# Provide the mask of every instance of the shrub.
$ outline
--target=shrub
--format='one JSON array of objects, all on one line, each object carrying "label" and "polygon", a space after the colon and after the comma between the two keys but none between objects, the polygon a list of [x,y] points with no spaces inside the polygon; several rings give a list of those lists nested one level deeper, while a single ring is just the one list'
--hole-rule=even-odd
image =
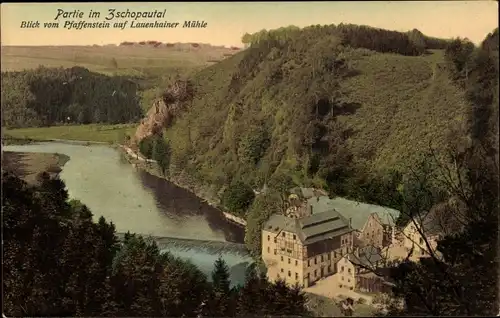
[{"label": "shrub", "polygon": [[238,182],[233,183],[229,188],[224,191],[222,198],[222,205],[229,210],[233,212],[241,214],[249,207],[253,200],[255,195],[253,191],[250,186],[245,183],[241,181],[236,181]]}]

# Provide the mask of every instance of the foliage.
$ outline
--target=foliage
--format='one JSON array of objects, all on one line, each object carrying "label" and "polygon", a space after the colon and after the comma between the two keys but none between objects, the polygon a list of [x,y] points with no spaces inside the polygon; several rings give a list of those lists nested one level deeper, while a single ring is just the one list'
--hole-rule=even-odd
[{"label": "foliage", "polygon": [[[264,311],[269,315],[306,315],[304,296],[299,289],[268,282],[264,277],[260,277],[263,287],[255,291],[253,299],[258,299],[253,308],[240,308],[241,300],[249,293],[243,294],[239,288],[230,288],[228,267],[221,258],[216,261],[211,284],[200,270],[190,263],[159,249],[155,242],[134,234],[126,233],[120,245],[116,236],[114,225],[101,217],[95,224],[88,208],[79,201],[69,200],[64,184],[61,180],[42,175],[40,184],[32,187],[10,173],[4,173],[2,177],[3,247],[3,276],[4,304],[3,313],[7,316],[105,316],[114,317],[137,316],[156,316],[175,317],[257,315]],[[241,290],[253,290],[247,281]],[[290,307],[288,301],[294,302]]]},{"label": "foliage", "polygon": [[19,72],[3,72],[1,77],[2,85],[2,124],[8,127],[46,126],[64,123],[82,124],[97,123],[106,123],[115,124],[136,121],[141,117],[142,113],[137,96],[138,85],[127,78],[117,76],[111,77],[91,72],[84,68],[76,67],[68,69],[39,67],[38,69]]},{"label": "foliage", "polygon": [[158,135],[152,135],[142,139],[139,143],[139,150],[142,155],[149,159],[156,160],[164,176],[167,171],[170,165],[170,147],[168,141]]},{"label": "foliage", "polygon": [[295,26],[282,27],[277,29],[268,31],[264,29],[253,34],[244,34],[242,38],[242,43],[247,44],[259,44],[265,41],[274,40],[282,42],[294,37],[302,32],[307,33],[312,33],[321,32],[325,35],[334,36],[339,36],[342,40],[342,44],[357,48],[364,48],[384,53],[389,52],[407,55],[418,55],[423,53],[428,49],[444,49],[449,41],[425,36],[419,30],[415,29],[406,34],[394,31],[391,31],[364,26],[353,25],[349,24],[340,24],[337,26],[333,25],[323,26],[318,25],[306,27],[302,29]]},{"label": "foliage", "polygon": [[[456,175],[452,176],[450,169],[445,166],[440,166],[431,177],[444,185],[449,197],[447,215],[458,220],[463,227],[461,231],[446,235],[439,240],[437,247],[440,257],[433,253],[430,258],[423,258],[417,263],[406,261],[392,269],[391,276],[394,281],[393,296],[404,302],[404,307],[391,306],[388,314],[398,316],[406,315],[411,316],[431,315],[436,316],[490,316],[498,314],[498,303],[496,299],[498,276],[496,265],[499,261],[497,249],[491,248],[498,239],[498,143],[498,62],[494,60],[498,53],[498,46],[494,49],[488,44],[482,44],[474,53],[474,67],[466,81],[467,96],[472,106],[468,113],[470,125],[468,131],[469,143],[450,144],[448,159],[452,162]],[[486,41],[492,40],[493,33],[487,37]],[[458,58],[452,54],[451,59]]]},{"label": "foliage", "polygon": [[240,161],[245,164],[253,165],[257,164],[265,153],[270,141],[266,131],[260,126],[258,127],[253,127],[249,129],[249,133],[242,137],[239,143],[238,151],[237,151]]},{"label": "foliage", "polygon": [[253,189],[242,181],[236,181],[227,188],[224,192],[222,198],[222,205],[230,211],[239,214],[243,214],[252,202],[255,196]]},{"label": "foliage", "polygon": [[473,53],[475,48],[474,44],[467,39],[456,38],[447,45],[445,52],[445,57],[447,61],[451,66],[452,72],[452,79],[464,85],[468,81],[469,73],[475,67],[472,65],[473,61]]},{"label": "foliage", "polygon": [[280,204],[282,199],[280,193],[272,192],[271,192],[257,196],[255,199],[247,214],[247,223],[245,235],[245,243],[252,254],[257,257],[260,257],[261,253],[261,231],[264,224],[273,213],[283,213],[282,205]]},{"label": "foliage", "polygon": [[[397,208],[401,205],[398,191],[409,169],[419,161],[417,153],[425,149],[431,140],[438,145],[444,145],[452,128],[459,127],[465,121],[466,103],[462,92],[449,81],[447,73],[438,66],[443,60],[443,51],[433,51],[418,56],[408,34],[362,27],[341,25],[303,28],[285,28],[282,35],[268,36],[261,32],[262,38],[243,51],[215,65],[202,70],[191,78],[196,92],[190,108],[177,118],[165,133],[171,142],[172,174],[177,175],[185,173],[194,177],[200,185],[209,185],[217,190],[226,189],[235,180],[242,180],[255,189],[269,188],[283,192],[288,185],[311,186],[328,190],[331,195],[348,197]],[[426,50],[441,48],[446,41],[433,41],[430,48],[425,37]],[[248,223],[260,223],[263,219],[255,212],[256,221],[248,219]],[[251,250],[258,250],[254,243],[247,241]],[[250,236],[258,239],[257,232],[250,231]],[[416,31],[414,42],[423,36]],[[287,182],[278,182],[281,176],[286,176]]]}]

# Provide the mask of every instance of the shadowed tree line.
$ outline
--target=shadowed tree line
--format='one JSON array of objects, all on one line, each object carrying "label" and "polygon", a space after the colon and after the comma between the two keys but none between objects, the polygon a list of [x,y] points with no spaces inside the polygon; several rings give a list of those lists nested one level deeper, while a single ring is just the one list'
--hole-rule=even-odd
[{"label": "shadowed tree line", "polygon": [[2,89],[1,93],[2,107],[2,124],[10,128],[21,127],[47,126],[65,123],[77,124],[104,123],[114,124],[136,122],[141,118],[142,112],[137,95],[138,84],[125,77],[117,76],[108,76],[92,72],[84,68],[76,67],[65,69],[40,67],[36,69],[17,72],[2,72],[1,79]]},{"label": "shadowed tree line", "polygon": [[118,242],[113,224],[101,217],[96,224],[92,219],[92,214],[86,206],[77,201],[68,201],[68,195],[63,182],[42,173],[38,185],[31,187],[12,174],[5,172],[2,179],[3,242],[3,313],[7,316],[97,316],[122,317],[144,316],[207,317],[222,316],[307,315],[304,295],[299,288],[289,288],[282,282],[271,283],[252,266],[248,268],[244,286],[230,287],[229,268],[221,258],[217,260],[210,280],[194,265],[167,252],[160,251],[156,243],[135,234],[127,234],[122,242]]},{"label": "shadowed tree line", "polygon": [[294,26],[283,27],[271,30],[262,30],[252,34],[247,33],[242,36],[242,42],[245,46],[260,44],[267,41],[277,41],[281,43],[291,40],[301,34],[316,34],[319,32],[326,36],[339,37],[343,45],[350,46],[354,48],[363,48],[383,53],[394,53],[411,56],[420,55],[431,49],[444,49],[448,44],[448,40],[431,37],[426,36],[417,29],[407,32],[403,32],[391,31],[372,27],[348,24],[342,24],[336,25],[317,25],[301,28]]}]

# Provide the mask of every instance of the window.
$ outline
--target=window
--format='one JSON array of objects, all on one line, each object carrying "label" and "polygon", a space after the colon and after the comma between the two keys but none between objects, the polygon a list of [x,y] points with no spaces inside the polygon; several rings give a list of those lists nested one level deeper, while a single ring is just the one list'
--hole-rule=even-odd
[{"label": "window", "polygon": [[350,290],[353,290],[353,287],[351,285]]},{"label": "window", "polygon": [[314,264],[317,264],[317,258],[314,258]]},{"label": "window", "polygon": [[270,241],[270,235],[267,236],[268,241]]},{"label": "window", "polygon": [[298,262],[299,261],[295,260],[295,266],[298,266]]},{"label": "window", "polygon": [[341,280],[344,281],[344,276],[343,277],[342,275]]},{"label": "window", "polygon": [[327,259],[330,260],[331,258],[331,253],[328,253],[327,255]]},{"label": "window", "polygon": [[270,247],[267,247],[267,252],[270,253]]},{"label": "window", "polygon": [[283,231],[282,236],[285,237],[286,235],[285,231],[284,233]]},{"label": "window", "polygon": [[331,265],[328,265],[327,270],[329,272],[331,272]]},{"label": "window", "polygon": [[423,244],[423,238],[420,238],[419,240],[420,244]]},{"label": "window", "polygon": [[308,260],[307,265],[309,268],[310,264],[310,260]]},{"label": "window", "polygon": [[296,235],[294,233],[293,238],[293,240],[296,240]]},{"label": "window", "polygon": [[281,257],[281,261],[284,261],[284,257],[282,255]]},{"label": "window", "polygon": [[337,258],[337,251],[334,251],[334,258]]},{"label": "window", "polygon": [[321,262],[323,262],[323,255],[321,255]]},{"label": "window", "polygon": [[348,271],[348,273],[351,273],[351,268],[349,268]]},{"label": "window", "polygon": [[288,271],[288,277],[291,277],[291,271]]},{"label": "window", "polygon": [[348,279],[348,282],[350,282],[350,279]]},{"label": "window", "polygon": [[317,270],[314,270],[314,276],[317,277]]},{"label": "window", "polygon": [[282,274],[284,271],[284,269],[282,267],[281,270]]},{"label": "window", "polygon": [[292,259],[288,258],[288,264],[291,264],[291,260]]},{"label": "window", "polygon": [[341,266],[341,270],[339,271],[343,272],[344,270],[344,266]]},{"label": "window", "polygon": [[277,239],[278,238],[274,237],[274,243],[277,243]]},{"label": "window", "polygon": [[295,275],[295,279],[298,280],[299,276],[298,278],[298,274],[296,271]]},{"label": "window", "polygon": [[308,274],[306,276],[308,280],[310,277],[310,273],[306,273]]}]

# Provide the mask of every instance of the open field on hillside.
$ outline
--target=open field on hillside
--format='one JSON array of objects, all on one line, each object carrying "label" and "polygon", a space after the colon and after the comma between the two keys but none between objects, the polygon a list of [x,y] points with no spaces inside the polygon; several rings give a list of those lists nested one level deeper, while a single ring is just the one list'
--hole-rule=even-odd
[{"label": "open field on hillside", "polygon": [[77,140],[99,142],[107,142],[112,143],[121,142],[126,135],[132,135],[138,125],[132,124],[106,125],[94,124],[89,125],[59,126],[34,128],[6,129],[3,130],[3,138],[10,137],[18,139],[46,140],[55,139]]},{"label": "open field on hillside", "polygon": [[110,75],[114,74],[140,76],[153,76],[161,74],[168,70],[176,70],[197,69],[212,64],[216,61],[221,60],[237,51],[228,48],[203,45],[195,48],[188,44],[179,44],[173,47],[132,46],[34,46],[30,47],[18,46],[8,46],[2,47],[1,58],[1,71],[17,71],[36,68],[40,65],[48,67],[66,67],[81,66],[93,71]]},{"label": "open field on hillside", "polygon": [[460,130],[464,126],[467,105],[463,94],[450,80],[444,67],[443,51],[433,51],[428,56],[412,57],[390,54],[375,54],[353,62],[353,67],[359,71],[359,75],[347,79],[341,86],[348,92],[348,102],[359,105],[354,114],[339,116],[353,131],[353,136],[350,140],[351,150],[360,157],[373,156],[373,165],[379,167],[395,165],[404,165],[413,154],[427,151],[431,142],[433,146],[442,147],[446,142],[451,128]]}]

